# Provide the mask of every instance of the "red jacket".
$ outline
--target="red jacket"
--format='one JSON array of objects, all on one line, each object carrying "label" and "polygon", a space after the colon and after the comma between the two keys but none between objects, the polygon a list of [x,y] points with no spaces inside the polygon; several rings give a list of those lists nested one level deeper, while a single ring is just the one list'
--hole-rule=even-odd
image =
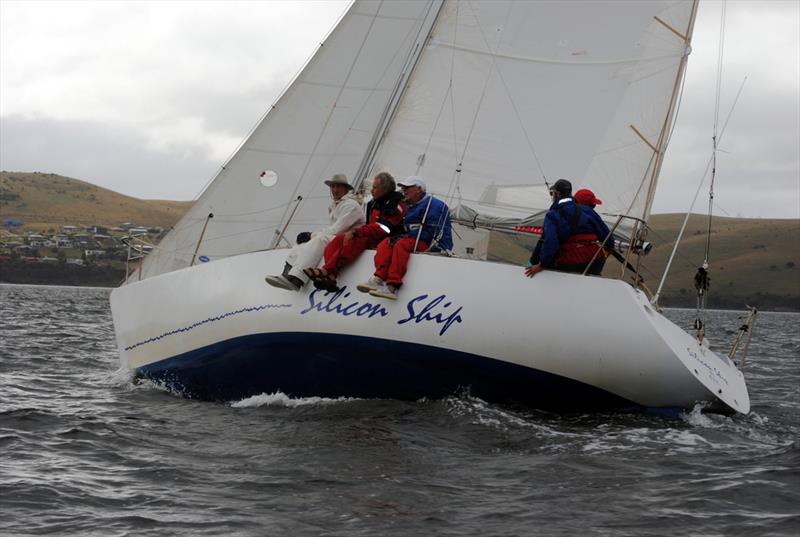
[{"label": "red jacket", "polygon": [[374,240],[375,244],[388,236],[401,235],[404,231],[403,220],[408,209],[403,201],[403,195],[399,192],[393,192],[379,199],[374,199],[369,202],[366,209],[367,217],[367,223],[354,230],[354,236],[361,237],[368,237]]}]

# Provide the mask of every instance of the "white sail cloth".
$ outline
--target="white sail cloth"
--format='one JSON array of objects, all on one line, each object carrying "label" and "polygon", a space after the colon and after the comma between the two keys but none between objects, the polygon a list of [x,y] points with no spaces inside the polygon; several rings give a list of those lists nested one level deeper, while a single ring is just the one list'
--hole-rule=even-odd
[{"label": "white sail cloth", "polygon": [[[545,180],[551,184],[560,177],[571,181],[574,189],[591,188],[604,200],[604,213],[648,219],[650,198],[671,125],[672,105],[689,45],[695,2],[691,0],[611,1],[580,0],[552,1],[475,0],[467,2],[445,1],[370,170],[389,170],[399,176],[423,174],[429,191],[442,197],[450,207],[468,206],[480,214],[478,219],[516,218],[521,221],[546,209],[551,204]],[[630,227],[633,220],[625,220],[622,227]]]},{"label": "white sail cloth", "polygon": [[[328,197],[319,179],[339,172],[354,178],[356,184],[384,170],[396,176],[425,175],[428,191],[455,208],[474,211],[474,225],[499,218],[524,222],[546,210],[550,203],[546,183],[562,177],[572,181],[574,189],[591,188],[602,198],[607,221],[619,215],[647,220],[669,134],[696,13],[697,0],[569,0],[469,0],[356,0],[313,58],[194,205],[129,279],[142,279],[189,266],[259,249],[279,247],[278,240],[324,224],[321,220]],[[267,189],[259,180],[266,175],[276,179]],[[624,233],[633,220],[624,220],[619,230]]]},{"label": "white sail cloth", "polygon": [[303,272],[303,268],[315,267],[319,264],[326,246],[336,234],[348,231],[364,223],[365,219],[363,208],[350,194],[338,200],[333,200],[328,209],[330,218],[330,225],[314,233],[309,241],[295,246],[291,249],[286,261],[292,267],[288,273],[306,283],[309,279]]}]

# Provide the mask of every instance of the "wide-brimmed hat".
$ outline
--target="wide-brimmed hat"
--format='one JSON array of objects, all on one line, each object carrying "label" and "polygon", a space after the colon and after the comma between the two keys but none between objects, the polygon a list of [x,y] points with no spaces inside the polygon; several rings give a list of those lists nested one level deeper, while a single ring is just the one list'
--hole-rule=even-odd
[{"label": "wide-brimmed hat", "polygon": [[329,180],[324,181],[324,184],[330,187],[335,184],[339,184],[347,186],[350,191],[355,187],[349,184],[347,177],[343,174],[336,174]]},{"label": "wide-brimmed hat", "polygon": [[573,197],[576,203],[584,205],[594,206],[602,204],[602,201],[596,197],[592,190],[586,189],[581,189],[576,192]]},{"label": "wide-brimmed hat", "polygon": [[420,187],[422,191],[426,191],[426,185],[422,178],[418,176],[411,176],[400,182],[399,181],[398,186],[406,188],[416,186]]}]

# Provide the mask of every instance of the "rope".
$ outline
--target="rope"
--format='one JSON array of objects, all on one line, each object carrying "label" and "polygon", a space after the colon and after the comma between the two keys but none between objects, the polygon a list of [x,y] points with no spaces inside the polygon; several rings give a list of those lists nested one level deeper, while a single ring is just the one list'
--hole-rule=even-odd
[{"label": "rope", "polygon": [[[681,241],[693,208],[696,202],[712,163],[710,157],[706,167],[699,183],[693,199],[688,209],[671,254],[669,258],[657,291],[651,301],[652,304],[656,305],[662,288],[665,282],[678,247]],[[742,82],[723,126],[717,139],[718,144],[721,141],[727,128],[728,123],[737,104],[747,78],[746,76]]]},{"label": "rope", "polygon": [[715,106],[712,143],[712,157],[711,177],[709,187],[708,214],[704,258],[702,265],[697,270],[695,277],[695,287],[697,291],[697,306],[695,324],[698,339],[702,341],[704,334],[704,329],[706,318],[706,306],[707,296],[710,285],[709,263],[714,201],[714,186],[716,175],[716,158],[718,150],[717,132],[718,128],[721,94],[723,59],[725,28],[726,2],[723,0],[720,18],[720,32],[718,50],[717,78],[715,92]]}]

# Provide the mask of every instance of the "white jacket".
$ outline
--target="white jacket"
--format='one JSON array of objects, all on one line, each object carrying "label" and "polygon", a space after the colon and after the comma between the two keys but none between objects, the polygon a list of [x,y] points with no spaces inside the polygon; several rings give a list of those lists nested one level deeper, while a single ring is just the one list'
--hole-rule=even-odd
[{"label": "white jacket", "polygon": [[292,267],[289,273],[307,283],[308,277],[303,273],[303,269],[311,267],[317,267],[323,255],[325,247],[336,234],[342,233],[361,225],[366,221],[362,206],[349,194],[337,200],[332,201],[329,208],[330,225],[312,234],[312,238],[308,242],[297,245],[291,249],[286,261]]},{"label": "white jacket", "polygon": [[322,236],[326,236],[328,241],[332,239],[336,234],[345,232],[357,226],[362,225],[365,221],[365,217],[364,212],[361,206],[349,193],[338,200],[333,200],[328,208],[330,219],[330,225],[317,232],[313,233],[311,237]]}]

